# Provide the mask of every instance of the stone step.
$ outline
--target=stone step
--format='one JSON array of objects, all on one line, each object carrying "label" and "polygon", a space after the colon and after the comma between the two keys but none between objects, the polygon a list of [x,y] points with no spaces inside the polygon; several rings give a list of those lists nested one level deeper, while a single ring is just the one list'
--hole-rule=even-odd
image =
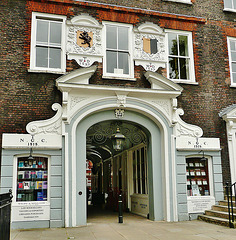
[{"label": "stone step", "polygon": [[[225,226],[229,227],[229,221],[227,219],[216,217],[204,215],[198,215],[198,219],[209,223],[213,223],[218,225]],[[231,226],[235,228],[236,227],[236,223],[235,223]]]},{"label": "stone step", "polygon": [[[227,212],[220,211],[210,210],[206,210],[205,213],[205,215],[210,216],[221,218],[226,219],[230,218],[229,217],[229,216]],[[234,217],[236,221],[236,214],[234,214]]]},{"label": "stone step", "polygon": [[[212,208],[212,210],[226,212],[228,212],[228,206],[220,205],[213,205]],[[234,206],[233,210],[235,214],[236,212],[236,208]]]},{"label": "stone step", "polygon": [[[219,205],[228,206],[228,201],[226,200],[222,200],[224,201],[219,201]],[[233,206],[236,207],[235,201],[234,203],[233,201]]]},{"label": "stone step", "polygon": [[[235,196],[232,196],[232,200],[235,201]],[[225,194],[224,199],[227,200],[227,196]]]}]

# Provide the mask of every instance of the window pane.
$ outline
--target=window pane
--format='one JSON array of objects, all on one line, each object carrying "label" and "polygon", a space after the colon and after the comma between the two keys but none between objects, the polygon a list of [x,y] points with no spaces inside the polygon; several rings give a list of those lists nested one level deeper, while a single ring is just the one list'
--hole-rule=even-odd
[{"label": "window pane", "polygon": [[107,66],[107,72],[110,73],[114,73],[114,68],[117,68],[117,54],[116,52],[108,51],[107,52],[107,59],[106,57],[107,63],[106,62]]},{"label": "window pane", "polygon": [[189,79],[189,60],[184,58],[180,58],[179,60],[180,64],[180,79]]},{"label": "window pane", "polygon": [[236,61],[236,52],[231,52],[231,57],[232,61]]},{"label": "window pane", "polygon": [[133,182],[134,186],[133,184],[134,188],[134,193],[137,193],[136,184],[136,164],[135,151],[133,153]]},{"label": "window pane", "polygon": [[232,0],[224,0],[225,6],[225,8],[232,8]]},{"label": "window pane", "polygon": [[126,27],[119,27],[118,30],[118,49],[121,50],[128,50],[128,28]]},{"label": "window pane", "polygon": [[61,42],[61,25],[62,27],[61,23],[59,23],[51,22],[50,25],[50,43],[57,44],[59,44],[60,46]]},{"label": "window pane", "polygon": [[233,83],[236,83],[236,73],[234,73],[232,74],[233,78]]},{"label": "window pane", "polygon": [[180,56],[188,56],[188,37],[186,36],[179,36],[179,46]]},{"label": "window pane", "polygon": [[142,177],[141,175],[142,179],[142,194],[146,194],[146,186],[145,171],[145,165],[144,152],[144,148],[142,148],[141,151],[141,169]]},{"label": "window pane", "polygon": [[233,0],[233,9],[236,9],[236,0]]},{"label": "window pane", "polygon": [[230,41],[230,48],[231,52],[232,50],[236,50],[235,47],[235,41]]},{"label": "window pane", "polygon": [[36,67],[48,67],[48,48],[46,47],[36,47]]},{"label": "window pane", "polygon": [[177,42],[177,35],[172,33],[169,33],[168,36],[169,53],[169,55],[178,55]]},{"label": "window pane", "polygon": [[138,188],[138,193],[141,194],[141,182],[140,179],[141,181],[140,177],[141,179],[140,172],[140,166],[141,168],[140,161],[140,153],[138,149],[137,151],[137,174]]},{"label": "window pane", "polygon": [[107,26],[106,31],[107,31],[106,34],[106,42],[107,48],[116,49],[117,49],[117,27],[113,26]]},{"label": "window pane", "polygon": [[236,63],[232,63],[232,72],[235,72],[236,74]]},{"label": "window pane", "polygon": [[156,54],[157,52],[157,44],[158,40],[156,39],[150,39],[150,43],[151,47],[150,45],[151,49],[151,54]]},{"label": "window pane", "polygon": [[61,49],[55,48],[50,48],[49,51],[49,68],[61,68]]},{"label": "window pane", "polygon": [[169,58],[169,78],[172,79],[177,79],[179,78],[178,67],[178,58]]},{"label": "window pane", "polygon": [[41,42],[48,43],[48,32],[49,22],[47,21],[37,20],[37,27],[36,40],[37,42]]},{"label": "window pane", "polygon": [[128,57],[128,53],[118,53],[118,67],[119,69],[123,69],[123,74],[129,74],[129,68]]}]

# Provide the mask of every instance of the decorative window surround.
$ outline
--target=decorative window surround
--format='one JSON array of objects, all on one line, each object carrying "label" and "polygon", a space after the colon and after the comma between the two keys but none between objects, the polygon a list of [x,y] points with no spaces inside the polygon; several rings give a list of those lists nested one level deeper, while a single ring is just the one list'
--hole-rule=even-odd
[{"label": "decorative window surround", "polygon": [[236,160],[235,162],[236,156],[236,148],[235,150],[236,142],[236,104],[233,104],[222,110],[219,114],[219,116],[223,118],[226,122],[227,137],[228,141],[229,160],[230,164],[231,180],[232,183],[236,182]]},{"label": "decorative window surround", "polygon": [[[90,67],[95,61],[102,62],[103,55],[102,50],[102,27],[97,20],[93,18],[87,14],[83,14],[73,18],[69,21],[67,21],[67,51],[68,59],[75,59],[80,66],[85,67]],[[90,38],[90,44],[85,44],[87,39],[83,42],[83,33],[88,34]],[[82,42],[78,42],[81,38]]]},{"label": "decorative window surround", "polygon": [[231,81],[231,85],[232,87],[236,87],[236,38],[229,37],[227,38],[228,46],[229,61],[230,71]]},{"label": "decorative window surround", "polygon": [[[192,34],[193,33],[185,31],[171,30],[169,29],[164,31],[167,31],[166,44],[168,46],[167,51],[168,58],[167,69],[167,74],[168,78],[174,81],[178,83],[196,83],[195,80],[194,59],[193,51]],[[170,78],[170,70],[169,59],[172,59],[170,58],[175,59],[174,58],[178,60],[177,71],[177,76],[173,76]],[[170,52],[169,39],[171,34],[176,35],[177,42],[178,44],[176,48],[177,53],[173,53],[175,50],[175,48],[171,54]],[[180,66],[184,63],[179,60],[186,60],[185,65],[186,63],[186,70],[185,75],[186,73],[186,79],[184,78],[181,79],[181,69]],[[183,52],[183,47],[181,51],[180,46],[180,37],[186,37],[187,45],[186,44],[184,51],[184,55]],[[182,39],[183,43],[184,39]],[[175,43],[174,41],[173,44]]]},{"label": "decorative window surround", "polygon": [[162,0],[165,1],[175,2],[187,4],[193,5],[192,4],[191,0]]},{"label": "decorative window surround", "polygon": [[224,0],[224,11],[235,12],[236,12],[236,2],[233,0]]},{"label": "decorative window surround", "polygon": [[[119,23],[109,22],[103,21],[103,37],[104,41],[103,50],[103,54],[104,58],[103,63],[103,77],[105,78],[128,79],[135,80],[134,77],[133,51],[132,45],[133,38],[132,25]],[[107,58],[109,54],[111,60],[116,59],[116,61],[111,61]],[[122,41],[119,40],[126,40],[126,44]],[[123,37],[119,38],[121,35],[123,31]],[[127,39],[123,38],[127,35]],[[111,33],[108,35],[108,31]],[[125,35],[125,30],[127,32]],[[114,58],[115,56],[116,54],[116,58]],[[126,64],[124,65],[124,61]]]},{"label": "decorative window surround", "polygon": [[[153,71],[153,72],[157,71],[159,67],[167,68],[166,67],[167,59],[166,55],[165,34],[163,29],[162,29],[158,26],[152,23],[148,22],[146,22],[138,27],[137,29],[134,29],[134,55],[135,65],[142,65],[146,71]],[[148,49],[148,47],[151,48],[152,42],[151,44],[152,39],[154,42],[155,52],[151,52],[151,49]]]},{"label": "decorative window surround", "polygon": [[[28,72],[37,72],[54,73],[61,74],[65,73],[66,69],[65,44],[65,23],[66,17],[59,15],[47,14],[34,12],[32,13],[31,40],[30,68]],[[40,27],[40,20],[41,22],[41,31],[48,31],[48,38],[44,39],[40,36],[37,40],[37,27]],[[49,60],[46,64],[43,54],[47,54],[47,59]],[[60,57],[60,62],[54,61],[49,61],[52,59],[56,60]],[[59,29],[61,30],[61,35],[57,35]],[[41,56],[41,62],[37,62],[37,58],[39,59]],[[37,49],[38,47],[38,56],[37,53]],[[57,31],[53,31],[54,28]],[[47,30],[45,29],[47,26]],[[45,25],[48,24],[48,26]]]}]

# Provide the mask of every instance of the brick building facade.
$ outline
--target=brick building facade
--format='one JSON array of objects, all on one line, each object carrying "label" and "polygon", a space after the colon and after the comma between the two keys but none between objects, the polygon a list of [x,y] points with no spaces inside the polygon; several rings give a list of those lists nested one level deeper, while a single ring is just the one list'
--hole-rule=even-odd
[{"label": "brick building facade", "polygon": [[[41,120],[51,119],[56,113],[50,109],[55,102],[63,106],[67,104],[65,90],[61,84],[67,82],[66,78],[76,70],[86,71],[87,67],[82,66],[78,59],[84,54],[86,57],[91,56],[95,59],[88,67],[97,66],[88,80],[88,85],[112,88],[151,90],[156,88],[153,87],[152,73],[147,77],[146,73],[150,71],[149,63],[154,62],[156,74],[153,78],[160,80],[161,76],[179,86],[173,86],[169,83],[176,91],[182,91],[176,98],[178,102],[178,107],[183,109],[185,113],[181,117],[186,123],[200,127],[203,131],[202,138],[219,138],[220,142],[223,183],[232,180],[232,168],[230,171],[230,152],[234,156],[233,150],[228,147],[229,136],[234,128],[234,117],[230,115],[234,109],[236,92],[235,61],[234,55],[236,50],[236,28],[235,29],[236,9],[231,0],[214,0],[210,1],[198,0],[174,0],[120,1],[106,0],[86,1],[64,0],[1,0],[0,7],[2,14],[0,18],[1,26],[0,30],[1,54],[0,64],[1,74],[1,86],[0,90],[1,104],[0,145],[4,144],[1,136],[6,133],[27,134],[26,125],[31,122]],[[68,47],[69,37],[69,28],[80,24],[89,25],[83,18],[77,21],[76,17],[86,15],[95,29],[102,30],[107,22],[131,26],[132,31],[132,38],[136,37],[143,32],[149,41],[155,40],[155,33],[149,32],[155,28],[158,36],[164,33],[169,36],[169,41],[164,39],[166,51],[163,60],[152,58],[154,54],[151,49],[145,61],[143,56],[140,58],[133,54],[134,64],[131,60],[131,73],[128,77],[122,72],[117,71],[118,77],[111,74],[104,74],[104,68],[109,69],[109,60],[104,64],[104,45],[102,52],[89,55],[86,51],[72,53]],[[65,25],[65,48],[62,57],[66,68],[54,71],[47,67],[40,69],[32,59],[38,54],[32,55],[33,18],[58,22]],[[186,44],[177,56],[173,57],[171,52],[176,45],[168,48],[171,34],[174,34]],[[78,225],[73,219],[59,222],[58,226]],[[179,67],[184,62],[173,63],[174,58],[185,62],[182,71]],[[49,44],[47,48],[56,50],[58,46]],[[138,47],[134,40],[133,44],[134,52]],[[37,48],[43,48],[41,44],[34,43]],[[231,129],[225,125],[231,120]],[[178,219],[184,218],[180,210]],[[66,219],[66,214],[63,210],[61,215]],[[201,155],[200,148],[195,154]],[[163,47],[158,45],[156,52]],[[197,137],[188,133],[186,136]],[[229,43],[235,44],[231,49]],[[95,42],[95,31],[92,37]],[[169,216],[169,220],[177,220]],[[179,45],[179,52],[183,46]],[[206,149],[211,152],[215,149]],[[4,170],[1,174],[4,178]],[[121,51],[124,55],[126,50]],[[115,50],[106,50],[111,52]]]}]

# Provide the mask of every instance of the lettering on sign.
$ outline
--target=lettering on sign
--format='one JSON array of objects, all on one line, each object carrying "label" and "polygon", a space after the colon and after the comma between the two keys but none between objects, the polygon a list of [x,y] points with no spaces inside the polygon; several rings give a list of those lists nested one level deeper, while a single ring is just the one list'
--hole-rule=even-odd
[{"label": "lettering on sign", "polygon": [[19,143],[26,143],[27,145],[27,146],[31,147],[35,147],[40,146],[40,143],[45,143],[47,142],[45,138],[39,139],[40,140],[36,140],[33,138],[29,139],[31,140],[27,140],[24,138],[20,138],[19,141]]}]

